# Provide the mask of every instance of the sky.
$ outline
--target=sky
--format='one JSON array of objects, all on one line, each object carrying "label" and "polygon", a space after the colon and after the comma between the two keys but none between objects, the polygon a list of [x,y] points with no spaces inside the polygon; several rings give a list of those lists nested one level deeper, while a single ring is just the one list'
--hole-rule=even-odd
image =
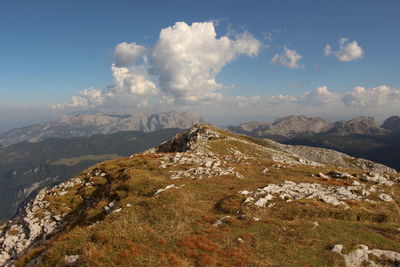
[{"label": "sky", "polygon": [[124,113],[141,112],[150,113],[185,110],[200,114],[210,121],[221,124],[232,124],[249,120],[269,120],[288,115],[319,116],[329,120],[346,119],[361,115],[371,115],[380,120],[391,115],[400,115],[400,33],[400,2],[395,0],[377,1],[223,1],[107,1],[103,0],[69,1],[17,1],[5,0],[0,2],[0,131],[50,119],[63,115],[87,112]]}]

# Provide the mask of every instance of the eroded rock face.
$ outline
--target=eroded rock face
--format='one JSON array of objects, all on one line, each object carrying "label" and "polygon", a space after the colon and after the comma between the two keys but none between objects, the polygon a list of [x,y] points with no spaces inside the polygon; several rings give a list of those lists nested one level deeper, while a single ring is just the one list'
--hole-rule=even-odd
[{"label": "eroded rock face", "polygon": [[[60,231],[68,223],[70,216],[74,211],[70,209],[64,213],[56,214],[51,208],[51,204],[48,200],[49,197],[56,196],[63,196],[69,193],[70,190],[75,187],[92,187],[97,185],[93,181],[94,177],[101,178],[107,175],[103,170],[94,169],[88,173],[88,176],[84,178],[76,177],[51,188],[45,188],[40,191],[35,198],[28,203],[13,220],[9,221],[2,226],[0,236],[0,266],[13,266],[13,262],[29,249],[38,244]],[[115,205],[109,205],[110,212],[114,211]],[[37,261],[32,261],[33,267]]]},{"label": "eroded rock face", "polygon": [[[343,248],[343,244],[336,244],[332,249],[332,251],[338,253],[343,256],[345,261],[346,267],[358,267],[369,266],[384,267],[388,267],[392,266],[395,267],[400,266],[400,253],[394,251],[375,249],[369,249],[366,245],[361,245],[355,250],[347,254],[342,253]],[[375,260],[375,261],[369,258],[373,255],[376,258],[384,263]]]},{"label": "eroded rock face", "polygon": [[63,220],[66,215],[56,216],[50,212],[47,208],[49,204],[45,199],[47,192],[44,188],[23,210],[19,216],[5,226],[0,237],[0,266],[11,266],[11,263],[16,259],[27,249],[37,242],[46,239],[46,237],[56,232],[63,225]]}]

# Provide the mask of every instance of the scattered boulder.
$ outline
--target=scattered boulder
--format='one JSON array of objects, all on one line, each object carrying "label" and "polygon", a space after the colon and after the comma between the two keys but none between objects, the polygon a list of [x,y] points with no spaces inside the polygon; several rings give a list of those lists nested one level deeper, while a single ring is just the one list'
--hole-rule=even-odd
[{"label": "scattered boulder", "polygon": [[80,257],[80,255],[66,255],[64,258],[65,263],[70,266],[77,266],[78,261]]},{"label": "scattered boulder", "polygon": [[345,179],[353,178],[355,177],[345,172],[336,171],[332,171],[327,174],[334,178]]},{"label": "scattered boulder", "polygon": [[378,198],[383,201],[386,202],[394,201],[393,200],[393,199],[390,195],[382,193],[382,194],[379,195]]},{"label": "scattered boulder", "polygon": [[[346,267],[353,267],[374,266],[381,267],[391,266],[395,267],[400,265],[400,253],[392,251],[387,250],[373,249],[370,250],[367,246],[363,245],[359,245],[357,249],[347,254],[342,253],[343,248],[343,244],[336,244],[332,249],[333,252],[338,253],[344,257]],[[385,264],[380,264],[382,263],[372,261],[369,257],[370,254],[376,257],[385,261]]]}]

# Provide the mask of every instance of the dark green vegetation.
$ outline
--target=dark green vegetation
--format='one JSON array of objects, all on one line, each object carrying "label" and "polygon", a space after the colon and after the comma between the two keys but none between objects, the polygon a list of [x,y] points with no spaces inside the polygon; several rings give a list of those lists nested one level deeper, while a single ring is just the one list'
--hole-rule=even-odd
[{"label": "dark green vegetation", "polygon": [[122,132],[106,135],[94,135],[90,137],[79,137],[67,139],[59,138],[52,138],[36,143],[31,143],[25,142],[0,148],[0,221],[6,220],[13,216],[19,205],[32,194],[33,195],[41,188],[55,184],[74,176],[86,168],[98,162],[122,156],[126,156],[143,151],[173,137],[173,136],[182,129],[165,129],[149,133],[145,133],[137,131],[127,132]]},{"label": "dark green vegetation", "polygon": [[322,135],[298,137],[279,141],[286,144],[297,145],[303,145],[326,148],[333,149],[347,154],[354,157],[363,158],[389,166],[400,171],[400,133],[392,133],[394,134],[382,135],[354,135],[344,136]]}]

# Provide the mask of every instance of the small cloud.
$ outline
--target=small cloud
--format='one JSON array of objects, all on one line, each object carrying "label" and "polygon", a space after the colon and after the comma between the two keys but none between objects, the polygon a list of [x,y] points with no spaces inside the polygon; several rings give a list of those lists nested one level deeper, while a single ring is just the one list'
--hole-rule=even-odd
[{"label": "small cloud", "polygon": [[302,58],[303,57],[294,50],[291,50],[286,47],[284,47],[284,51],[280,54],[275,54],[273,58],[271,59],[271,63],[281,65],[281,66],[285,66],[289,68],[294,69],[304,68],[306,66],[304,65],[300,65],[299,62]]},{"label": "small cloud", "polygon": [[359,59],[361,59],[364,55],[365,54],[361,46],[360,47],[357,41],[355,41],[349,42],[347,38],[342,38],[338,41],[339,43],[339,49],[335,51],[332,51],[332,47],[330,45],[326,45],[324,49],[324,55],[327,56],[331,55],[331,54],[335,55],[337,59],[341,62],[348,62],[353,61]]},{"label": "small cloud", "polygon": [[327,44],[324,48],[324,54],[325,56],[329,56],[331,54],[332,50],[331,46]]}]

